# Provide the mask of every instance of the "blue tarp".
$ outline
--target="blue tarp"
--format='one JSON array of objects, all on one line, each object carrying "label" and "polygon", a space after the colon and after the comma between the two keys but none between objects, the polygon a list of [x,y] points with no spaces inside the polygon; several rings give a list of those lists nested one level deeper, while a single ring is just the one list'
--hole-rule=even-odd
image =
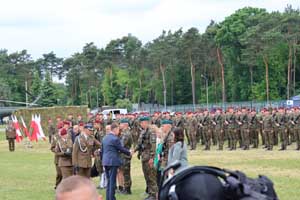
[{"label": "blue tarp", "polygon": [[292,100],[295,101],[300,101],[300,95],[299,95],[292,97]]}]

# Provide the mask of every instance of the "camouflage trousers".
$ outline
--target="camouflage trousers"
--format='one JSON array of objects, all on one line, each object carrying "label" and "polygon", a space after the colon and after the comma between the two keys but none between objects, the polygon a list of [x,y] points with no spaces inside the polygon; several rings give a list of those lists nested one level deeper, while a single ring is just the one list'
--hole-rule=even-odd
[{"label": "camouflage trousers", "polygon": [[205,144],[205,150],[210,150],[211,141],[212,137],[212,131],[214,131],[210,128],[204,128],[203,131],[204,140]]},{"label": "camouflage trousers", "polygon": [[132,183],[131,176],[131,159],[124,158],[123,161],[123,165],[121,167],[122,172],[123,170],[124,182],[124,187],[127,188],[131,188]]},{"label": "camouflage trousers", "polygon": [[188,137],[189,135],[191,149],[195,150],[197,145],[196,132],[196,130],[189,130],[188,133]]},{"label": "camouflage trousers", "polygon": [[245,149],[249,149],[250,145],[250,130],[247,128],[242,128],[241,131],[242,145]]},{"label": "camouflage trousers", "polygon": [[274,142],[274,132],[271,130],[267,129],[263,131],[265,136],[266,147],[270,150],[274,149],[273,148]]},{"label": "camouflage trousers", "polygon": [[228,131],[228,135],[229,147],[231,150],[235,150],[236,148],[238,136],[237,138],[237,130],[233,128],[229,128]]},{"label": "camouflage trousers", "polygon": [[296,141],[297,149],[298,150],[300,150],[300,129],[296,128],[295,130],[294,128],[294,133]]},{"label": "camouflage trousers", "polygon": [[158,186],[156,180],[156,169],[154,167],[150,167],[148,161],[142,161],[142,168],[143,172],[147,187],[149,195],[156,198],[156,195],[158,191]]},{"label": "camouflage trousers", "polygon": [[249,129],[250,133],[250,143],[253,144],[253,148],[258,148],[259,141],[259,137],[258,132],[259,132],[258,130],[254,128],[251,128]]},{"label": "camouflage trousers", "polygon": [[215,132],[214,130],[216,137],[217,135],[217,138],[219,146],[219,150],[223,150],[224,140],[224,130],[219,128],[217,128],[216,130],[215,128]]},{"label": "camouflage trousers", "polygon": [[285,128],[281,128],[277,130],[279,131],[278,132],[280,137],[281,145],[281,149],[286,149],[288,142],[288,136],[287,129]]}]

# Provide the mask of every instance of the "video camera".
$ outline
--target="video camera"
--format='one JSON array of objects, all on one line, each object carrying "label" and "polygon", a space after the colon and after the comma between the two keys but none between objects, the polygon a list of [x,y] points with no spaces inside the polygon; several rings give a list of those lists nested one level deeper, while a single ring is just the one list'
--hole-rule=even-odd
[{"label": "video camera", "polygon": [[159,190],[159,200],[278,200],[277,195],[274,189],[273,182],[265,176],[259,175],[256,179],[249,178],[243,173],[239,171],[233,171],[207,166],[196,166],[183,169],[167,180],[164,175],[171,169],[177,170],[180,166],[180,162],[176,162],[164,170]]}]

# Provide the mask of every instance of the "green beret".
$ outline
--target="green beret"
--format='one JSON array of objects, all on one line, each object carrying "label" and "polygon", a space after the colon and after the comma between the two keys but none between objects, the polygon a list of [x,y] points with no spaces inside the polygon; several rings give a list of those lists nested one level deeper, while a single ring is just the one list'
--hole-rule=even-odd
[{"label": "green beret", "polygon": [[161,124],[164,125],[164,124],[168,124],[172,125],[173,124],[172,120],[168,120],[164,119],[165,120],[162,120]]},{"label": "green beret", "polygon": [[129,120],[125,118],[123,119],[122,120],[121,118],[120,123],[129,123]]},{"label": "green beret", "polygon": [[150,117],[146,116],[142,117],[140,117],[139,121],[150,121]]}]

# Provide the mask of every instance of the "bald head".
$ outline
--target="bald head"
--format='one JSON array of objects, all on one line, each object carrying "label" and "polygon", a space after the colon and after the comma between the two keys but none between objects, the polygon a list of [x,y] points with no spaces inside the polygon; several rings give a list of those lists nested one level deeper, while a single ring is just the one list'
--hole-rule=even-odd
[{"label": "bald head", "polygon": [[58,186],[56,190],[56,200],[102,200],[102,199],[97,192],[96,188],[92,181],[84,177],[80,176],[72,176],[62,180],[62,181]]}]

